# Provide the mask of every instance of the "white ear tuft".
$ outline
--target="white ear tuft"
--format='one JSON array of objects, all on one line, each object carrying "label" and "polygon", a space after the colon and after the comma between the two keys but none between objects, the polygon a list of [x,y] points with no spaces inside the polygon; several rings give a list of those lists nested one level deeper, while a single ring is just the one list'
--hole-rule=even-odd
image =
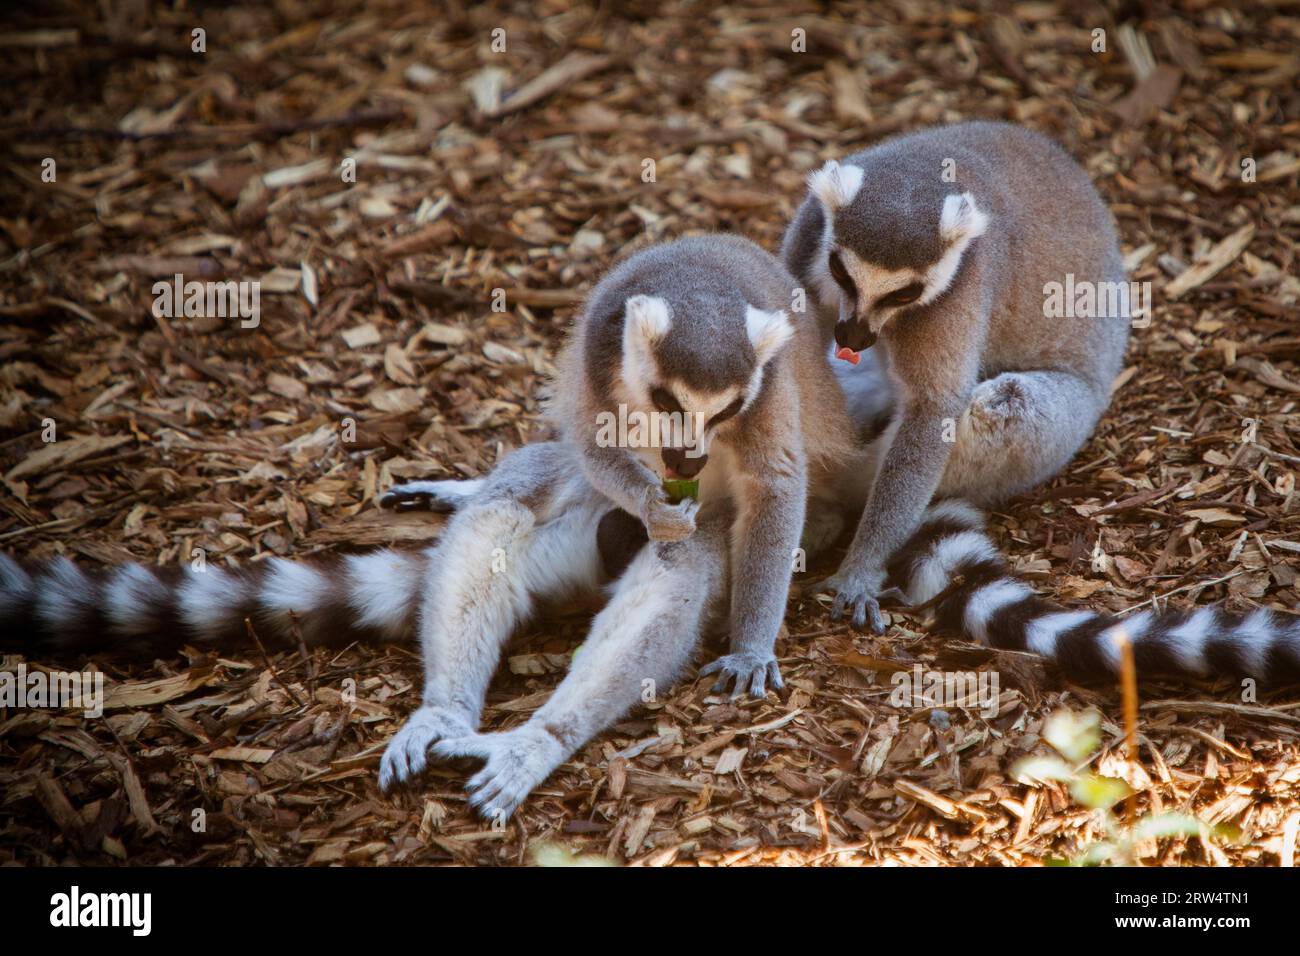
[{"label": "white ear tuft", "polygon": [[808,184],[810,189],[830,212],[834,212],[852,201],[861,187],[864,175],[863,168],[853,165],[842,165],[834,160],[830,160],[821,168],[809,175]]},{"label": "white ear tuft", "polygon": [[625,334],[631,333],[645,342],[654,342],[666,335],[671,327],[671,311],[666,301],[662,298],[644,295],[634,295],[625,302],[626,317]]},{"label": "white ear tuft", "polygon": [[984,233],[989,221],[987,215],[979,209],[972,194],[966,192],[961,194],[950,194],[945,198],[941,213],[940,224],[940,237],[948,242],[972,239]]},{"label": "white ear tuft", "polygon": [[765,311],[747,304],[746,319],[746,326],[749,339],[754,348],[760,365],[765,363],[793,336],[794,328],[783,310]]}]

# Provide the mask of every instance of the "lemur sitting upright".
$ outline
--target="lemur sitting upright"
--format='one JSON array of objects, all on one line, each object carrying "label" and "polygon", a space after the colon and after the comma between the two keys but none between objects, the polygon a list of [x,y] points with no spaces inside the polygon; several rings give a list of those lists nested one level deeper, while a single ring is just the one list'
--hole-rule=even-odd
[{"label": "lemur sitting upright", "polygon": [[[998,123],[967,123],[904,135],[822,168],[810,177],[810,191],[785,236],[782,253],[789,269],[819,295],[824,349],[854,363],[838,367],[856,411],[864,394],[878,407],[892,390],[898,409],[880,441],[882,462],[855,536],[839,572],[825,583],[835,592],[834,617],[851,605],[854,626],[885,629],[876,599],[883,584],[896,585],[911,604],[938,600],[938,621],[980,643],[1047,655],[1074,679],[1114,675],[1120,654],[1113,637],[1122,630],[1133,642],[1137,667],[1142,674],[1245,675],[1272,683],[1300,679],[1300,621],[1264,608],[1239,616],[1211,606],[1187,612],[1146,610],[1124,617],[1054,606],[1010,575],[972,504],[990,506],[1042,482],[1062,469],[1095,428],[1122,362],[1131,317],[1123,264],[1112,220],[1084,171],[1053,142],[1024,128]],[[1092,284],[1094,313],[1047,316],[1044,302],[1051,283],[1070,284],[1079,289]]]},{"label": "lemur sitting upright", "polygon": [[[678,540],[691,532],[694,503],[668,504],[662,486],[664,477],[700,475],[699,501],[732,500],[737,510],[732,535],[730,653],[704,670],[761,697],[768,682],[782,686],[772,649],[786,606],[794,550],[800,541],[808,498],[841,503],[846,496],[842,477],[859,463],[868,468],[843,397],[822,354],[819,331],[808,323],[790,323],[785,310],[792,303],[793,281],[776,259],[752,243],[735,236],[711,235],[688,238],[644,251],[615,268],[594,291],[570,344],[561,355],[553,413],[565,436],[579,451],[581,466],[594,488],[625,511],[641,518],[652,540]],[[621,409],[677,415],[702,423],[691,447],[620,447],[600,439],[601,425]]]},{"label": "lemur sitting upright", "polygon": [[[790,300],[792,279],[772,256],[739,237],[710,236],[686,239],[634,254],[597,284],[561,357],[549,412],[560,429],[561,439],[509,455],[445,530],[444,556],[430,580],[420,627],[426,670],[423,704],[390,743],[380,768],[384,788],[420,774],[428,756],[483,758],[486,767],[470,781],[474,803],[484,814],[508,813],[578,746],[636,703],[646,688],[669,685],[688,661],[704,629],[730,605],[731,653],[707,668],[759,695],[768,680],[780,686],[773,646],[782,619],[809,489],[834,502],[838,472],[856,453],[851,424],[812,325],[792,326],[782,309]],[[650,540],[618,578],[570,672],[550,700],[521,728],[496,734],[476,732],[484,693],[503,643],[536,597],[595,582],[599,531],[619,514],[639,517]],[[607,423],[656,414],[688,416],[700,426],[659,446],[612,442]],[[668,502],[662,476],[700,476],[698,501]],[[425,494],[442,504],[440,485],[414,484],[393,489],[387,500],[399,503]],[[801,419],[804,396],[820,398],[816,429]],[[508,573],[491,574],[491,553],[507,555]]]},{"label": "lemur sitting upright", "polygon": [[[1108,402],[1111,386],[1121,367],[1130,321],[1125,271],[1113,222],[1086,174],[1057,144],[1027,129],[1002,123],[975,122],[932,129],[890,139],[840,162],[830,161],[809,178],[810,191],[785,236],[782,256],[793,273],[819,295],[825,343],[833,336],[841,357],[857,363],[865,349],[884,369],[898,409],[884,437],[880,469],[846,558],[826,586],[835,593],[834,616],[851,607],[853,626],[884,630],[878,603],[888,561],[912,535],[932,498],[960,497],[986,507],[1042,482],[1061,470],[1091,433]],[[1071,276],[1075,286],[1117,291],[1118,296],[1097,295],[1093,314],[1044,317],[1046,288]]]}]

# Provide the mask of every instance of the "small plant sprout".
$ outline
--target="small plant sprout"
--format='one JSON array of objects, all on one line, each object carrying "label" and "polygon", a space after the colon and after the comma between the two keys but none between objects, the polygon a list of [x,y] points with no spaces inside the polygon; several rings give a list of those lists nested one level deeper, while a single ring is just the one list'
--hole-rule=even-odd
[{"label": "small plant sprout", "polygon": [[1060,755],[1040,755],[1019,761],[1013,770],[1013,776],[1022,783],[1033,784],[1052,781],[1065,784],[1076,802],[1096,812],[1106,838],[1088,846],[1072,860],[1050,858],[1044,861],[1049,865],[1068,866],[1133,865],[1136,861],[1136,850],[1144,841],[1177,836],[1234,836],[1231,828],[1209,826],[1190,815],[1166,812],[1149,814],[1132,822],[1124,822],[1112,812],[1118,803],[1133,795],[1133,791],[1123,780],[1094,773],[1085,769],[1100,746],[1100,715],[1095,711],[1078,713],[1063,709],[1051,715],[1044,726],[1043,737]]}]

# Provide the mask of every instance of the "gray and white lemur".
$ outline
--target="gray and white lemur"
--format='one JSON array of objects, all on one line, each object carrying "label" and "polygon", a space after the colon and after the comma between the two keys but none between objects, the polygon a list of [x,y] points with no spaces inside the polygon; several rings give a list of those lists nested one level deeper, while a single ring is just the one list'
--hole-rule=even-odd
[{"label": "gray and white lemur", "polygon": [[[1070,678],[1087,679],[1115,674],[1119,651],[1113,638],[1121,629],[1132,641],[1140,674],[1250,675],[1272,683],[1300,679],[1300,620],[1261,608],[1243,616],[1210,606],[1187,612],[1146,610],[1124,617],[1055,606],[1009,575],[974,505],[989,506],[1048,479],[1063,467],[1088,437],[1107,405],[1129,333],[1129,304],[1122,260],[1112,220],[1083,170],[1052,141],[1017,126],[970,122],[899,137],[821,169],[810,177],[810,192],[783,240],[783,257],[793,273],[819,293],[824,346],[858,366],[840,365],[840,380],[857,396],[893,391],[897,410],[883,437],[880,469],[848,555],[829,585],[836,590],[835,616],[852,604],[854,626],[884,630],[876,599],[883,584],[897,587],[908,602],[919,605],[938,597],[938,622],[978,642],[1050,656]],[[1043,303],[1052,284],[1093,290],[1093,310],[1048,317]]]},{"label": "gray and white lemur", "polygon": [[[795,282],[775,258],[752,243],[735,236],[713,235],[688,238],[640,252],[613,270],[595,290],[560,362],[552,415],[579,454],[582,469],[596,490],[628,513],[641,518],[652,540],[678,540],[690,534],[696,502],[667,503],[662,479],[699,476],[699,502],[732,500],[736,513],[732,531],[730,653],[704,670],[760,697],[768,683],[781,687],[773,649],[786,604],[794,551],[800,542],[808,497],[845,506],[842,476],[864,459],[845,402],[822,353],[820,333],[808,323],[792,323],[787,314]],[[622,447],[602,437],[603,422],[638,412],[682,417],[699,424],[689,442],[670,442],[661,447]]]},{"label": "gray and white lemur", "polygon": [[[487,815],[508,813],[577,748],[652,691],[676,681],[708,627],[729,609],[732,652],[704,670],[757,694],[780,679],[772,649],[782,620],[809,491],[835,501],[837,472],[856,452],[851,423],[822,354],[816,327],[792,325],[785,313],[794,283],[776,259],[745,240],[722,235],[686,239],[636,253],[607,275],[593,291],[559,360],[549,413],[559,428],[560,440],[523,449],[506,458],[446,529],[445,558],[432,578],[420,626],[426,671],[423,703],[388,746],[380,768],[384,788],[420,774],[428,758],[478,757],[486,766],[470,780],[471,802]],[[483,697],[502,645],[537,597],[598,584],[601,552],[592,543],[618,514],[639,518],[650,541],[612,583],[610,598],[556,693],[522,727],[499,733],[477,733]],[[699,424],[665,443],[615,441],[608,425],[661,414]],[[698,500],[671,504],[663,491],[663,477],[699,476]],[[408,484],[389,493],[395,503],[427,493],[440,503],[440,487]],[[815,430],[802,418],[805,396],[827,398]],[[506,555],[509,573],[491,574],[490,554]]]},{"label": "gray and white lemur", "polygon": [[[809,178],[810,191],[785,236],[782,255],[794,275],[819,296],[825,345],[833,336],[840,357],[863,362],[866,375],[882,367],[898,408],[884,437],[881,464],[849,551],[836,574],[824,583],[835,593],[834,616],[851,607],[854,626],[884,630],[878,603],[889,558],[911,537],[932,498],[959,497],[987,506],[1036,485],[1060,471],[1089,436],[1108,403],[1112,383],[1121,367],[1130,323],[1123,262],[1112,220],[1085,172],[1061,148],[1039,134],[1008,124],[978,122],[931,129],[888,140],[839,162],[830,161]],[[1117,299],[1097,295],[1092,314],[1045,317],[1044,302],[1050,283],[1119,290]]]},{"label": "gray and white lemur", "polygon": [[[506,458],[449,524],[420,625],[427,679],[422,704],[390,744],[381,763],[382,787],[419,775],[428,758],[478,757],[486,767],[470,781],[473,803],[487,815],[509,812],[581,744],[638,702],[649,688],[666,687],[679,677],[706,629],[728,611],[732,652],[703,670],[719,673],[719,684],[759,695],[781,681],[774,653],[809,495],[833,511],[846,491],[837,481],[849,462],[862,457],[842,394],[836,387],[815,326],[787,319],[794,281],[771,254],[736,236],[701,236],[646,249],[618,265],[594,289],[560,358],[549,411],[561,439],[521,450]],[[500,733],[477,733],[483,697],[502,645],[537,597],[597,584],[602,549],[592,544],[619,514],[638,518],[649,540],[612,584],[610,598],[556,693],[523,727]],[[661,416],[696,425],[661,442],[615,440],[609,424]],[[671,504],[663,489],[664,477],[699,476],[698,499]],[[406,485],[389,493],[394,504],[427,494],[442,505],[439,485]],[[493,575],[488,557],[495,552],[511,562],[508,573]]]},{"label": "gray and white lemur", "polygon": [[[773,655],[810,488],[833,512],[848,493],[833,480],[857,453],[852,426],[814,326],[786,319],[793,281],[774,257],[742,239],[716,236],[683,240],[634,255],[598,284],[561,359],[550,413],[560,426],[561,440],[529,446],[507,455],[487,478],[469,482],[417,482],[390,491],[388,505],[417,500],[454,513],[435,547],[422,553],[376,552],[325,565],[272,559],[247,571],[188,570],[164,576],[132,564],[93,578],[62,559],[32,573],[0,559],[0,625],[22,627],[56,645],[98,632],[121,639],[220,641],[240,636],[246,618],[265,633],[290,634],[295,620],[309,643],[356,626],[380,638],[400,637],[415,621],[425,657],[423,702],[389,744],[380,768],[384,788],[419,774],[429,756],[477,755],[487,766],[471,781],[472,801],[484,814],[508,813],[578,746],[637,703],[648,690],[675,681],[712,621],[731,609],[732,653],[714,664],[721,680],[758,694],[780,679]],[[599,590],[612,577],[609,600],[556,694],[522,727],[496,735],[477,733],[486,690],[506,641],[539,601]],[[684,414],[701,424],[684,442],[657,448],[621,448],[602,433],[602,413],[624,419],[657,411]],[[627,547],[613,574],[602,559],[619,546],[619,516],[638,515],[652,541],[644,548]],[[699,504],[671,505],[663,498],[661,472],[700,475]]]}]

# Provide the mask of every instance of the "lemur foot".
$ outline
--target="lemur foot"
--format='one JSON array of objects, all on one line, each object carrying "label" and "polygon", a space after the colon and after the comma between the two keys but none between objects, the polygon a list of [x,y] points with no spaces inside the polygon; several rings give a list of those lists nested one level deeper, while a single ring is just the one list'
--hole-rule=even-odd
[{"label": "lemur foot", "polygon": [[724,655],[701,669],[700,676],[707,676],[715,673],[719,675],[711,691],[722,692],[735,682],[730,699],[739,699],[748,690],[751,696],[757,700],[765,697],[769,680],[773,690],[781,690],[784,686],[777,660],[774,656],[744,653],[733,653]]},{"label": "lemur foot", "polygon": [[666,501],[651,498],[646,502],[641,516],[651,540],[672,542],[683,540],[694,532],[699,503],[696,499],[686,498],[676,504],[670,504]]},{"label": "lemur foot", "polygon": [[416,481],[393,486],[384,493],[378,501],[381,507],[399,510],[427,510],[440,513],[450,513],[465,505],[481,486],[481,479],[466,480]]},{"label": "lemur foot", "polygon": [[1021,383],[1012,375],[1005,374],[982,382],[973,390],[969,407],[972,417],[987,427],[1000,426],[1023,417],[1026,410],[1026,395]]},{"label": "lemur foot", "polygon": [[540,727],[525,725],[512,730],[494,733],[476,733],[441,741],[432,748],[432,756],[446,760],[467,757],[485,760],[485,766],[466,783],[470,804],[482,818],[494,822],[507,819],[523,802],[570,754],[555,736]]},{"label": "lemur foot", "polygon": [[842,620],[848,607],[852,608],[850,623],[857,630],[866,630],[874,634],[882,634],[888,629],[878,601],[880,576],[855,574],[841,571],[817,585],[817,592],[834,594],[831,616],[833,621]]},{"label": "lemur foot", "polygon": [[447,738],[458,738],[473,733],[474,728],[459,714],[441,707],[425,705],[416,710],[387,746],[380,764],[379,784],[382,791],[386,792],[396,785],[419,777],[425,770],[430,745]]}]

